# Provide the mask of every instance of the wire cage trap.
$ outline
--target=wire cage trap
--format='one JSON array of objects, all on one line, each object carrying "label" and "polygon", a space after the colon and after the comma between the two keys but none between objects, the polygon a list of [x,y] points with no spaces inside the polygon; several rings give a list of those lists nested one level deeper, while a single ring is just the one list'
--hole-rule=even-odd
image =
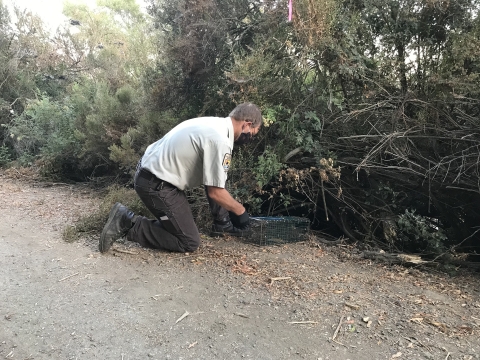
[{"label": "wire cage trap", "polygon": [[307,238],[307,233],[309,229],[310,221],[304,218],[291,216],[287,216],[283,217],[253,217],[250,222],[252,234],[247,239],[247,241],[260,245],[279,245],[287,243],[302,241]]}]

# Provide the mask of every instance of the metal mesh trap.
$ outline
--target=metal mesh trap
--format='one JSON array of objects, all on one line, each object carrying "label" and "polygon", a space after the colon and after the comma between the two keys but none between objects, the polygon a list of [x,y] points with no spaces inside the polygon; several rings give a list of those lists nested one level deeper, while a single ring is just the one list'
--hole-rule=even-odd
[{"label": "metal mesh trap", "polygon": [[246,240],[259,245],[279,245],[287,243],[302,241],[306,239],[307,233],[309,227],[310,221],[307,219],[299,217],[287,216],[285,217],[253,217],[250,221],[252,233]]}]

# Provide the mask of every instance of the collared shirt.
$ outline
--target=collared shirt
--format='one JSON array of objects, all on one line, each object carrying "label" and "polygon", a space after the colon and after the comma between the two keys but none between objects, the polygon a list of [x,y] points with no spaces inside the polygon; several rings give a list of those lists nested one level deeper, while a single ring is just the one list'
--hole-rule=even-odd
[{"label": "collared shirt", "polygon": [[232,121],[230,117],[225,118],[211,117],[202,117],[184,121],[175,127],[159,140],[148,146],[141,162],[142,167],[148,170],[160,179],[170,183],[181,190],[204,185],[225,188],[226,181],[234,142],[234,134]]}]

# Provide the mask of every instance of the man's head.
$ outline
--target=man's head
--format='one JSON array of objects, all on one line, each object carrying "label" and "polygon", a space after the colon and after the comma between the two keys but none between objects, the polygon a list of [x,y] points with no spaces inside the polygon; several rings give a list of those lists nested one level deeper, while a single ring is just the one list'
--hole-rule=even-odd
[{"label": "man's head", "polygon": [[253,136],[257,134],[259,130],[262,123],[262,117],[260,109],[255,105],[251,103],[244,103],[237,106],[229,115],[234,122],[235,142],[238,146],[249,142]]}]

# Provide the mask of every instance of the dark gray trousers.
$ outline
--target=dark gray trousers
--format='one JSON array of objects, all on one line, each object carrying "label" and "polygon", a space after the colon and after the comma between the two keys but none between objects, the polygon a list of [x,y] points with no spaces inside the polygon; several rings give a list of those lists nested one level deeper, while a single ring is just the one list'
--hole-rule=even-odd
[{"label": "dark gray trousers", "polygon": [[[191,252],[196,250],[200,244],[200,235],[187,200],[185,193],[174,186],[158,178],[145,169],[138,169],[135,175],[134,184],[135,190],[142,201],[156,219],[149,219],[145,217],[138,216],[133,227],[127,234],[127,239],[138,243],[144,247],[180,252]],[[214,220],[223,221],[228,218],[228,211],[217,204],[209,198],[207,194],[210,207]]]}]

